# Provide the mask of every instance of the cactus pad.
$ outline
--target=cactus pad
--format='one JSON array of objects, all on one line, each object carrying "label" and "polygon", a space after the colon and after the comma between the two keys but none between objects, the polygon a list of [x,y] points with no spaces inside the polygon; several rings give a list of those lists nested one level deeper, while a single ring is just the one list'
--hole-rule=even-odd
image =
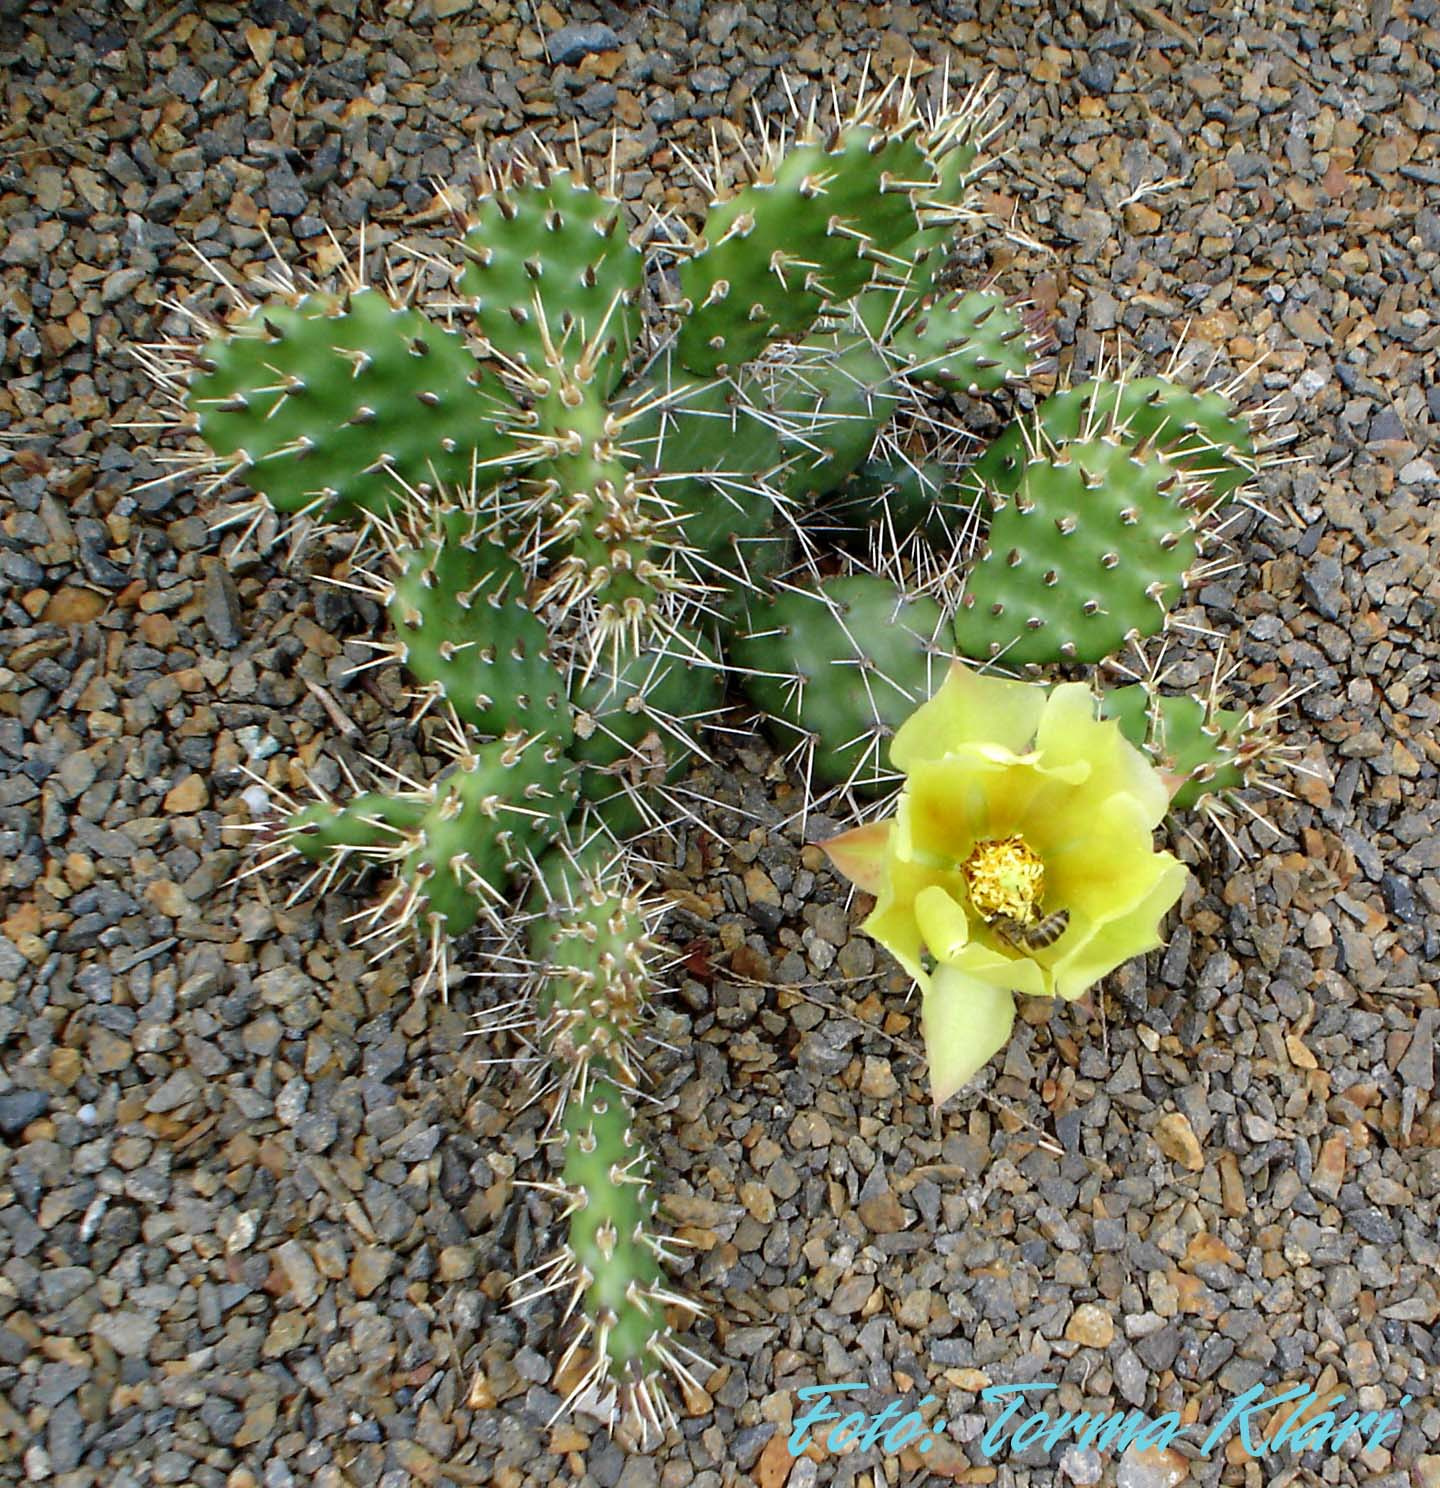
[{"label": "cactus pad", "polygon": [[441,481],[467,482],[475,460],[503,462],[517,453],[511,429],[519,410],[500,380],[482,371],[459,334],[442,329],[416,309],[396,307],[379,290],[361,288],[344,298],[316,293],[289,303],[272,301],[206,343],[200,370],[190,382],[186,400],[198,417],[198,432],[218,455],[236,457],[238,474],[280,511],[342,515],[361,509],[375,513],[391,511],[403,497],[397,477],[422,494]]},{"label": "cactus pad", "polygon": [[642,803],[648,795],[677,780],[688,766],[699,721],[721,706],[721,672],[706,643],[696,640],[696,655],[686,657],[667,652],[645,652],[626,656],[618,670],[597,671],[575,694],[575,734],[570,756],[585,767],[581,775],[581,796],[595,807],[612,835],[624,838],[654,822]]},{"label": "cactus pad", "polygon": [[365,857],[383,858],[392,855],[397,844],[405,841],[407,833],[419,827],[427,809],[423,800],[366,792],[341,805],[322,800],[300,809],[287,819],[285,830],[289,845],[311,862],[323,862],[336,854],[349,852]]},{"label": "cactus pad", "polygon": [[1251,477],[1256,466],[1254,445],[1247,420],[1218,391],[1183,389],[1154,376],[1115,383],[1088,382],[1056,393],[1039,404],[1033,413],[1004,431],[961,475],[961,484],[973,490],[1008,495],[1017,488],[1035,451],[1058,448],[1069,442],[1108,436],[1133,446],[1150,443],[1195,481],[1204,483],[1212,503],[1229,498]]},{"label": "cactus pad", "polygon": [[460,719],[485,735],[498,735],[514,729],[527,734],[543,733],[564,748],[572,735],[564,679],[547,658],[549,632],[525,604],[525,578],[520,565],[463,510],[436,513],[430,538],[400,552],[388,607],[400,638],[401,658],[430,695],[450,702]]},{"label": "cactus pad", "polygon": [[314,862],[349,855],[394,861],[399,882],[388,927],[397,931],[415,922],[440,922],[449,937],[465,933],[485,913],[494,913],[513,877],[560,835],[576,796],[575,772],[554,744],[517,734],[465,749],[447,778],[418,792],[396,796],[363,795],[346,807],[317,802],[289,816],[282,832],[289,846]]},{"label": "cactus pad", "polygon": [[752,359],[771,341],[805,332],[824,304],[845,302],[871,281],[878,258],[914,234],[919,226],[909,192],[929,190],[935,177],[910,128],[893,134],[857,123],[822,140],[799,144],[732,198],[713,204],[695,254],[680,267],[681,291],[690,308],[677,343],[678,358],[691,371],[708,376],[725,367],[733,369]]},{"label": "cactus pad", "polygon": [[961,508],[956,504],[953,472],[934,460],[910,465],[897,459],[865,461],[824,507],[824,512],[852,528],[868,528],[875,524],[898,541],[921,529],[944,549],[951,549],[962,526],[970,521],[973,508]]},{"label": "cactus pad", "polygon": [[632,306],[643,276],[643,256],[627,241],[623,204],[584,185],[568,170],[537,169],[482,199],[461,244],[467,260],[459,276],[459,288],[474,308],[477,328],[499,354],[542,375],[553,351],[574,367],[588,345],[596,354],[582,381],[598,376],[598,395],[608,396],[624,371],[625,356],[638,324]]},{"label": "cactus pad", "polygon": [[1247,742],[1267,741],[1267,737],[1244,711],[1209,707],[1204,701],[1187,695],[1162,695],[1141,684],[1107,689],[1101,698],[1103,715],[1117,720],[1127,740],[1142,750],[1173,783],[1172,810],[1191,808],[1203,795],[1237,789],[1246,784],[1245,759]]},{"label": "cactus pad", "polygon": [[774,417],[765,406],[754,383],[715,378],[698,384],[670,380],[668,367],[665,381],[644,390],[624,428],[625,449],[649,473],[658,498],[673,510],[680,532],[702,566],[701,577],[730,574],[734,568],[734,541],[755,538],[767,532],[775,520],[775,497],[770,486],[784,460]]},{"label": "cactus pad", "polygon": [[1026,375],[1029,365],[1026,328],[1021,318],[996,295],[972,291],[920,306],[909,320],[895,331],[890,344],[912,378],[971,394],[993,392]]},{"label": "cactus pad", "polygon": [[833,491],[870,453],[877,434],[891,418],[900,397],[894,386],[894,365],[863,336],[846,332],[809,337],[783,365],[785,388],[776,390],[776,404],[788,414],[788,431],[782,446],[791,461],[782,484],[787,495],[799,503]]},{"label": "cactus pad", "polygon": [[987,548],[971,572],[954,629],[961,655],[1015,665],[1064,661],[1095,662],[1120,649],[1131,637],[1152,635],[1161,629],[1198,549],[1184,502],[1188,490],[1179,470],[1158,454],[1140,454],[1115,441],[1102,438],[1063,447],[1055,462],[1039,457],[1031,461],[1011,498],[991,494],[992,516]]},{"label": "cactus pad", "polygon": [[767,728],[783,748],[799,740],[813,751],[813,775],[823,783],[870,790],[890,782],[884,761],[889,737],[939,684],[949,660],[936,640],[944,628],[940,607],[928,598],[906,596],[885,578],[860,575],[827,581],[815,590],[788,590],[754,613],[751,631],[732,642],[731,658],[749,698],[760,708]]},{"label": "cactus pad", "polygon": [[529,893],[528,948],[535,975],[539,1021],[538,1038],[560,1070],[560,1093],[553,1123],[564,1145],[562,1184],[553,1191],[567,1201],[568,1243],[543,1291],[569,1286],[580,1327],[556,1373],[560,1376],[585,1346],[590,1358],[576,1390],[608,1380],[644,1392],[643,1403],[653,1409],[644,1380],[658,1364],[685,1374],[664,1308],[675,1304],[695,1314],[700,1309],[663,1286],[664,1242],[651,1230],[656,1202],[649,1181],[650,1162],[633,1135],[629,1093],[637,1078],[632,1042],[650,985],[646,959],[652,948],[638,903],[618,887],[616,867],[603,861],[604,846],[594,839],[577,853],[558,848],[542,859]]}]

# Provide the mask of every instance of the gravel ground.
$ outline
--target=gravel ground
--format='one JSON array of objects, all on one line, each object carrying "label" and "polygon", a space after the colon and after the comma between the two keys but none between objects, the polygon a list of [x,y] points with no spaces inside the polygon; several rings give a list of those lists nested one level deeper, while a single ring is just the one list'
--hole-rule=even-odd
[{"label": "gravel ground", "polygon": [[[1440,1485],[1440,1100],[1435,1096],[1440,915],[1435,562],[1440,424],[1440,7],[1435,4],[1078,4],[513,6],[498,0],[148,5],[0,2],[0,458],[4,648],[0,687],[0,1480],[84,1485],[648,1484],[990,1482]],[[325,260],[326,236],[368,218],[392,238],[483,138],[578,133],[599,158],[619,123],[622,190],[638,207],[694,204],[676,147],[703,148],[711,121],[781,107],[780,77],[851,84],[867,50],[883,73],[911,58],[973,80],[994,69],[1009,124],[986,204],[1001,223],[969,255],[1053,309],[1063,360],[1082,373],[1115,338],[1158,360],[1181,338],[1235,370],[1266,354],[1255,397],[1274,396],[1289,455],[1263,482],[1273,512],[1243,537],[1244,570],[1207,586],[1197,616],[1231,640],[1247,697],[1312,686],[1286,724],[1320,776],[1241,833],[1250,857],[1183,845],[1197,871],[1167,952],[1114,978],[1107,1029],[1078,1009],[1038,1013],[981,1083],[933,1125],[904,981],[854,928],[861,911],[790,828],[793,791],[762,746],[721,752],[714,839],[697,833],[675,853],[673,938],[689,951],[665,1024],[648,1132],[665,1169],[671,1222],[698,1247],[682,1284],[709,1303],[707,1392],[658,1454],[628,1456],[585,1416],[552,1427],[551,1311],[505,1312],[506,1281],[546,1253],[552,1207],[511,1180],[542,1176],[541,1119],[466,1031],[477,994],[413,1004],[403,963],[368,970],[341,923],[363,898],[284,904],[290,884],[253,878],[234,888],[247,761],[276,780],[337,778],[335,758],[415,759],[393,674],[347,682],[374,608],[313,581],[337,556],[227,563],[192,489],[142,486],[162,469],[125,424],[156,407],[124,348],[180,325],[161,300],[212,297],[189,245],[238,277],[268,249]],[[1208,1422],[1250,1385],[1311,1382],[1380,1409],[1414,1396],[1388,1448],[1321,1459],[1013,1453],[985,1463],[980,1388],[1021,1378],[1056,1382],[1064,1408],[1171,1410]],[[930,1392],[950,1428],[931,1454],[788,1457],[782,1444],[801,1384],[867,1379],[871,1406]]]}]

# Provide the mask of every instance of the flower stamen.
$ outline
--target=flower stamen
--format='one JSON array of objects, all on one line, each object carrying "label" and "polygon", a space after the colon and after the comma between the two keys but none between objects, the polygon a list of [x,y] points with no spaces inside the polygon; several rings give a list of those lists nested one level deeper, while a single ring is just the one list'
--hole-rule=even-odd
[{"label": "flower stamen", "polygon": [[999,839],[986,839],[978,842],[960,869],[975,911],[987,923],[1001,917],[1028,926],[1039,919],[1044,896],[1045,872],[1043,861],[1019,835]]}]

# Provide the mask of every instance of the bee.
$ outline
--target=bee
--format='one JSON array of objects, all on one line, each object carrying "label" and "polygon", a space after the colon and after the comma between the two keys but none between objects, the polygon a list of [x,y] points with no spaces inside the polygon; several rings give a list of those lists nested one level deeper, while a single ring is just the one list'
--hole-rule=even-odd
[{"label": "bee", "polygon": [[1019,952],[1039,950],[1055,944],[1068,927],[1070,915],[1068,910],[1060,909],[1029,925],[1007,916],[997,916],[989,922],[989,928],[1002,943]]}]

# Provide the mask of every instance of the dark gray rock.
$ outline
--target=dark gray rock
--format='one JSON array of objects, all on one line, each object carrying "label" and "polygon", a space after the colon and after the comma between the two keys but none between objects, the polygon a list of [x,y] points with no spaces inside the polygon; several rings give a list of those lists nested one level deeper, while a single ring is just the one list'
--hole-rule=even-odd
[{"label": "dark gray rock", "polygon": [[1302,584],[1306,596],[1316,611],[1329,620],[1336,620],[1340,616],[1343,600],[1343,570],[1337,559],[1329,556],[1323,556],[1314,560],[1305,571]]},{"label": "dark gray rock", "polygon": [[551,61],[556,64],[567,65],[578,62],[588,55],[616,50],[622,45],[617,32],[601,22],[566,26],[548,35],[546,42]]},{"label": "dark gray rock", "polygon": [[243,638],[242,608],[237,586],[224,563],[211,564],[206,577],[204,591],[204,619],[211,636],[217,645],[228,649],[237,646]]},{"label": "dark gray rock", "polygon": [[17,1135],[30,1123],[46,1113],[50,1106],[50,1097],[42,1091],[22,1089],[16,1089],[0,1095],[0,1132],[8,1136]]},{"label": "dark gray rock", "polygon": [[1431,1008],[1420,1011],[1410,1044],[1397,1066],[1397,1073],[1406,1084],[1428,1092],[1434,1089],[1437,1050],[1440,1046],[1440,1009]]}]

